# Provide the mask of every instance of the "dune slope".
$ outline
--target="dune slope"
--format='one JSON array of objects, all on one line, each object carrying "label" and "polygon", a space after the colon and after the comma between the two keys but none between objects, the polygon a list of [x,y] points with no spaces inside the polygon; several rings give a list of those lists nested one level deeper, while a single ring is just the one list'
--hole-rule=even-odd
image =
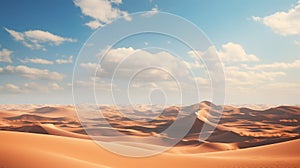
[{"label": "dune slope", "polygon": [[38,167],[73,167],[167,167],[172,165],[173,168],[180,167],[247,167],[299,167],[300,163],[299,158],[300,154],[299,150],[294,150],[300,147],[300,140],[296,140],[275,144],[247,149],[243,149],[234,151],[217,152],[197,154],[183,154],[179,153],[175,154],[168,152],[151,157],[143,158],[133,158],[118,156],[107,151],[96,145],[93,141],[81,139],[48,135],[25,133],[16,132],[0,131],[0,136],[1,140],[0,147],[0,167],[29,167],[33,168]]}]

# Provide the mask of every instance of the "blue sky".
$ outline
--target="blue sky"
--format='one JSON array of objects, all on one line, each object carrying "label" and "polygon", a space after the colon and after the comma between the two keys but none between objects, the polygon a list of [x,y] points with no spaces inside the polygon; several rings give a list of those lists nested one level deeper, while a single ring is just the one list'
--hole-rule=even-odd
[{"label": "blue sky", "polygon": [[[250,1],[227,0],[221,1],[205,1],[191,0],[187,1],[175,0],[165,0],[161,1],[151,0],[76,0],[29,1],[2,0],[0,8],[0,80],[0,103],[50,103],[69,104],[73,102],[72,93],[72,74],[75,61],[82,46],[97,28],[101,29],[104,24],[108,25],[118,17],[129,23],[135,21],[128,15],[135,12],[150,11],[154,15],[160,12],[168,12],[185,18],[203,30],[223,62],[226,79],[226,104],[299,104],[300,78],[299,74],[300,62],[300,3],[296,0],[268,0],[262,1],[258,0]],[[133,41],[121,44],[113,49],[116,54],[121,51],[130,53],[135,52],[140,48],[155,45],[164,46],[164,42],[145,35],[142,39],[137,37]],[[187,50],[177,47],[175,41],[170,49],[179,50],[180,55],[187,58]],[[96,62],[85,63],[82,67],[92,67]],[[201,76],[201,81],[205,84],[206,76]],[[211,99],[206,94],[200,99]],[[156,54],[162,57],[169,57],[160,53]],[[105,38],[108,38],[114,34],[106,34]],[[103,84],[102,90],[108,86]],[[104,104],[111,101],[103,100]],[[141,53],[146,55],[155,53]],[[201,62],[195,62],[200,66]],[[193,103],[191,99],[188,103]]]}]

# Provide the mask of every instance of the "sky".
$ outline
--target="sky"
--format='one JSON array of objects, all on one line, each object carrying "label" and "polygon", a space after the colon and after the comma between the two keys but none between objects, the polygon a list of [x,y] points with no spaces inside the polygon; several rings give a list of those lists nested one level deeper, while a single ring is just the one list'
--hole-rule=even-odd
[{"label": "sky", "polygon": [[[212,100],[213,91],[211,84],[213,75],[205,68],[202,57],[212,58],[211,52],[216,53],[221,61],[225,79],[225,91],[224,100],[225,104],[299,104],[300,94],[300,0],[262,0],[244,1],[238,0],[210,1],[188,0],[189,1],[173,0],[70,0],[36,1],[1,0],[0,10],[0,104],[70,104],[79,99],[84,102],[87,94],[94,94],[97,103],[109,104],[115,101],[120,104],[134,103],[158,103],[175,104],[179,103],[192,104],[202,100]],[[198,41],[191,36],[191,44],[199,43],[204,47],[193,51],[177,39],[160,34],[152,33],[144,33],[129,37],[112,46],[108,42],[120,34],[129,32],[142,25],[151,21],[164,29],[171,34],[179,32],[187,36],[191,35],[190,26],[194,25],[200,29],[204,36]],[[161,17],[160,12],[173,14],[181,18],[182,24],[172,25],[171,20]],[[100,64],[98,55],[108,51]],[[164,67],[159,69],[147,69],[148,65]],[[73,69],[76,64],[75,79],[72,84]],[[183,85],[180,91],[176,81]],[[200,95],[196,94],[196,87],[199,87]],[[146,12],[137,16],[136,12]],[[143,68],[142,73],[135,73]],[[195,73],[194,77],[191,72]]]}]

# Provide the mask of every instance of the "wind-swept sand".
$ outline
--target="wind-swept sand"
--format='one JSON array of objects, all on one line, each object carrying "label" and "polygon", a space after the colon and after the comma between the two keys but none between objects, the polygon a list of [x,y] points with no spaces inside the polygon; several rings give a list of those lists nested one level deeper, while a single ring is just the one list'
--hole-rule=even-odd
[{"label": "wind-swept sand", "polygon": [[111,153],[101,148],[91,141],[89,140],[48,135],[33,134],[14,132],[0,131],[0,136],[1,140],[0,147],[1,151],[0,156],[0,163],[2,167],[46,167],[44,168],[62,167],[146,167],[219,167],[281,167],[285,168],[290,167],[299,167],[300,163],[300,151],[298,150],[300,146],[300,140],[296,140],[259,147],[222,152],[192,154],[172,153],[168,152],[151,157],[141,158],[132,158],[119,156]]},{"label": "wind-swept sand", "polygon": [[[203,102],[199,104],[182,107],[169,107],[162,112],[148,111],[146,106],[141,106],[125,116],[113,106],[102,106],[101,110],[106,118],[89,118],[86,123],[88,127],[85,131],[80,123],[72,106],[52,105],[0,105],[0,168],[5,167],[83,167],[226,167],[300,167],[300,112],[300,108],[295,106],[286,106],[274,107],[263,110],[256,110],[240,107],[224,106],[224,113],[220,112],[220,107],[208,102]],[[104,150],[91,140],[86,131],[98,137],[104,142],[114,142],[115,147],[124,150],[135,150],[139,151],[156,150],[168,145],[167,141],[175,137],[173,133],[159,134],[170,126],[176,119],[182,124],[193,122],[191,127],[184,137],[172,148],[162,154],[150,157],[140,158],[123,157]],[[211,135],[204,141],[199,140],[199,136],[207,135],[210,131]],[[114,128],[105,127],[104,121],[108,121]],[[145,139],[149,136],[161,137],[161,140],[153,139]],[[143,120],[151,115],[156,116],[150,121]],[[126,106],[122,106],[121,111],[131,110]],[[175,119],[179,113],[183,113],[181,118]],[[208,128],[205,132],[201,131],[204,126]],[[121,134],[130,135],[130,137],[125,137]],[[221,117],[218,123],[217,116]]]}]

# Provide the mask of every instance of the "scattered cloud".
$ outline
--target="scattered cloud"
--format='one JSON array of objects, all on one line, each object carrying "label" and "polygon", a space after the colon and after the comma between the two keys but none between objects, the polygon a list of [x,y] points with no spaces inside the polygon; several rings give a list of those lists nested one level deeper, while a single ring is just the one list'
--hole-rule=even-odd
[{"label": "scattered cloud", "polygon": [[157,3],[151,10],[146,12],[141,15],[145,17],[150,17],[157,14],[159,12]]},{"label": "scattered cloud", "polygon": [[101,27],[104,25],[102,24],[97,20],[93,20],[84,24],[92,29],[98,29],[96,28]]},{"label": "scattered cloud", "polygon": [[222,61],[226,63],[235,62],[251,62],[251,61],[255,62],[259,61],[259,59],[256,55],[252,54],[248,54],[240,44],[232,43],[234,42],[230,42],[222,45],[221,50],[218,51],[215,46],[213,46],[209,47],[206,51],[188,51],[187,53],[191,58],[196,60],[200,60],[200,58],[206,56],[207,58],[208,59],[212,59],[208,57],[210,57],[215,54],[219,54],[218,55],[221,60]]},{"label": "scattered cloud", "polygon": [[69,64],[73,63],[73,56],[69,56],[69,58],[67,59],[57,59],[56,62],[58,64],[68,64],[69,62]]},{"label": "scattered cloud", "polygon": [[44,44],[48,44],[57,46],[60,45],[65,42],[76,42],[77,40],[75,39],[63,37],[53,34],[47,31],[37,30],[30,30],[23,32],[18,32],[14,30],[9,29],[4,27],[4,28],[14,39],[15,40],[20,42],[25,46],[31,49],[36,50],[46,50]]},{"label": "scattered cloud", "polygon": [[5,93],[25,93],[23,92],[25,91],[18,86],[13,84],[7,83],[9,84],[5,84],[1,86],[0,87],[0,92]]},{"label": "scattered cloud", "polygon": [[18,66],[8,66],[1,68],[0,69],[0,73],[3,74],[11,74],[20,76],[25,78],[32,79],[42,79],[59,81],[63,79],[64,77],[65,76],[57,72],[52,72],[46,69],[41,69],[33,68],[26,66],[20,65]]},{"label": "scattered cloud", "polygon": [[110,0],[111,2],[118,5],[122,4],[122,0]]},{"label": "scattered cloud", "polygon": [[184,61],[182,62],[189,68],[187,69],[192,69],[203,68],[204,66],[203,65],[199,63],[199,61],[190,62]]},{"label": "scattered cloud", "polygon": [[50,84],[51,91],[52,90],[63,90],[63,86],[62,88],[59,84],[55,83],[54,83]]},{"label": "scattered cloud", "polygon": [[31,83],[25,83],[22,85],[17,85],[9,83],[3,84],[5,85],[0,86],[0,91],[1,93],[14,94],[18,94],[23,93],[21,94],[27,93],[31,93],[35,92],[46,93],[50,91],[63,90],[63,87],[56,83],[43,84],[39,84],[34,82],[29,82]]},{"label": "scattered cloud", "polygon": [[[173,90],[178,92],[178,83],[185,91],[196,90],[195,81],[200,85],[208,84],[207,80],[198,76],[199,74],[192,74],[191,72],[191,68],[195,68],[201,66],[197,63],[184,61],[167,52],[150,52],[130,47],[125,47],[121,48],[114,48],[109,50],[106,55],[101,58],[101,65],[94,62],[81,63],[80,66],[90,72],[90,76],[95,76],[99,79],[97,82],[101,83],[109,81],[109,83],[114,75],[112,83],[120,88],[124,88],[124,92],[126,90],[129,83],[133,87],[144,93],[150,90],[159,88],[163,90],[169,91],[170,94]],[[105,84],[99,85],[110,89],[109,85],[103,85]],[[81,85],[86,84],[86,82],[80,82]],[[98,68],[97,72],[95,73],[96,68]],[[194,75],[198,78],[194,79]]]},{"label": "scattered cloud", "polygon": [[280,77],[287,75],[284,72],[280,71],[274,71],[270,72],[262,71],[246,70],[236,66],[228,66],[226,67],[225,68],[226,82],[230,85],[251,87],[252,86],[256,84],[273,81],[277,78]]},{"label": "scattered cloud", "polygon": [[[223,68],[225,75],[227,92],[231,93],[230,96],[238,95],[241,96],[241,93],[245,94],[245,92],[249,93],[253,92],[253,88],[259,87],[261,89],[266,88],[270,86],[275,86],[279,87],[283,84],[278,84],[282,77],[295,79],[292,74],[285,71],[292,68],[300,68],[300,60],[296,60],[289,63],[285,62],[277,62],[266,64],[258,63],[259,58],[252,54],[248,54],[241,45],[233,43],[228,43],[221,46],[223,47],[218,52],[214,46],[210,47],[205,51],[189,51],[188,54],[192,59],[198,61],[202,58],[208,58],[208,63],[216,51],[219,56],[224,64]],[[208,84],[209,80],[200,78],[198,78],[198,83]],[[199,64],[194,64],[195,68],[198,66],[202,66]],[[191,67],[193,64],[191,63],[186,64]],[[247,63],[255,64],[251,66]],[[281,87],[281,90],[284,90],[284,87]],[[296,86],[294,85],[288,85],[291,86]],[[293,81],[290,82],[293,83]]]},{"label": "scattered cloud", "polygon": [[[81,63],[80,66],[90,71],[91,72],[95,72],[97,67],[99,66],[95,63]],[[100,66],[99,67],[100,69]]]},{"label": "scattered cloud", "polygon": [[117,85],[106,81],[100,80],[100,78],[96,77],[92,77],[88,80],[84,81],[79,80],[74,82],[73,84],[69,84],[70,86],[79,87],[87,89],[94,89],[94,86],[98,91],[102,91],[107,92],[111,91],[112,86],[114,90],[119,90],[119,89]]},{"label": "scattered cloud", "polygon": [[0,50],[0,62],[5,62],[12,63],[11,57],[12,53],[14,52],[7,49],[3,48],[4,49]]},{"label": "scattered cloud", "polygon": [[122,0],[74,0],[75,7],[76,6],[80,8],[83,15],[91,17],[93,20],[85,24],[86,25],[90,27],[91,29],[95,29],[99,27],[106,25],[104,24],[109,24],[115,19],[122,17],[126,20],[130,22],[131,18],[126,11],[123,11],[113,5],[113,4],[120,5],[122,2]]},{"label": "scattered cloud", "polygon": [[296,68],[300,68],[300,60],[296,60],[290,63],[278,62],[277,62],[269,64],[260,64],[253,66],[252,67],[245,64],[241,65],[246,69],[251,70],[266,70],[283,69]]},{"label": "scattered cloud", "polygon": [[[158,67],[163,68],[169,72],[172,75],[183,77],[189,74],[189,70],[185,63],[181,60],[167,52],[163,52],[151,53],[143,50],[135,49],[131,47],[126,48],[117,48],[109,50],[106,56],[102,60],[101,65],[101,71],[99,71],[98,75],[107,77],[111,77],[116,69],[119,76],[124,78],[129,79],[132,73],[142,70],[146,67]],[[158,79],[166,79],[166,73],[158,73],[162,69],[158,69],[152,68],[154,69],[143,70],[145,80]],[[122,63],[119,65],[117,64]]]},{"label": "scattered cloud", "polygon": [[[27,58],[23,60],[20,60],[20,62],[25,63],[30,63],[39,64],[50,65],[54,64],[54,62],[49,60],[38,58]],[[73,56],[69,56],[69,58],[67,59],[58,59],[54,61],[58,64],[66,64],[73,63]]]},{"label": "scattered cloud", "polygon": [[236,44],[236,43],[229,42],[229,43],[222,45],[222,49],[221,50],[217,52],[222,61],[229,62],[237,62],[254,61],[259,61],[259,58],[256,56],[252,54],[248,54],[240,44]]},{"label": "scattered cloud", "polygon": [[48,60],[39,58],[27,58],[23,60],[19,60],[23,63],[32,63],[37,64],[52,65],[53,63],[53,61]]},{"label": "scattered cloud", "polygon": [[298,1],[298,4],[287,11],[288,12],[283,11],[277,12],[273,14],[268,16],[262,17],[253,16],[252,18],[254,21],[263,23],[264,25],[269,27],[276,33],[283,36],[294,35],[300,35],[300,1]]}]

